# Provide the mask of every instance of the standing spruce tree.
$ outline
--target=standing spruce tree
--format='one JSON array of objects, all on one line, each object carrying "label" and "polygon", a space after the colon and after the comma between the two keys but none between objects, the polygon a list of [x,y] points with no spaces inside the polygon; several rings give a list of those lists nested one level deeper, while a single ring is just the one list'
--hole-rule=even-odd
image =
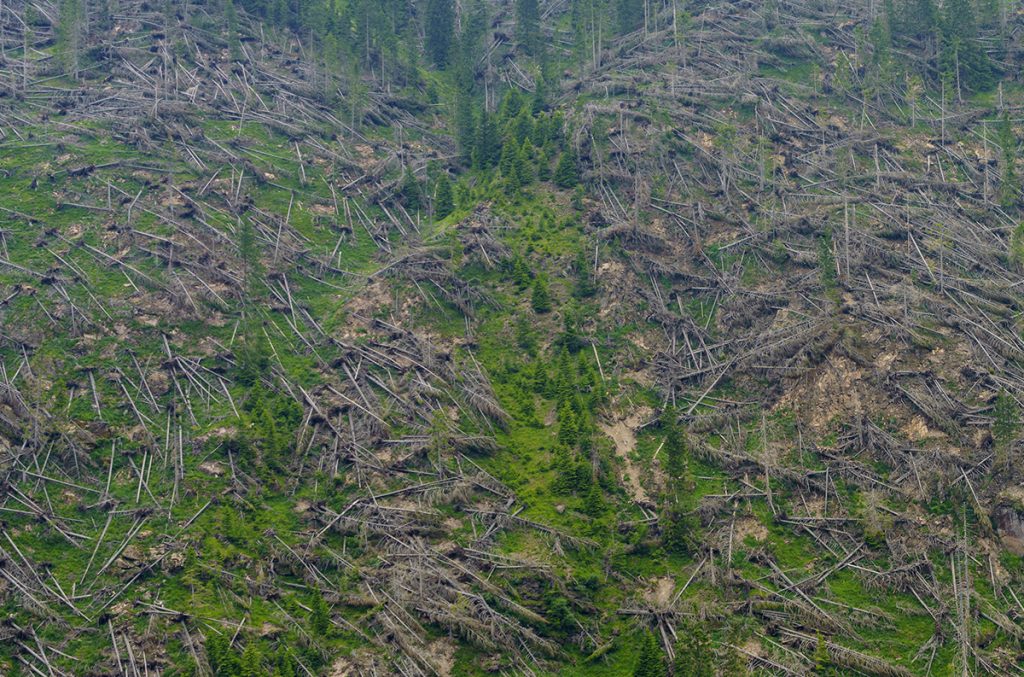
[{"label": "standing spruce tree", "polygon": [[920,38],[931,37],[938,25],[939,14],[934,0],[904,0],[898,10],[895,11],[892,24],[896,34]]},{"label": "standing spruce tree", "polygon": [[276,671],[273,677],[298,677],[299,669],[297,662],[291,655],[287,646],[281,645],[278,649],[276,661]]},{"label": "standing spruce tree", "polygon": [[[604,514],[607,507],[605,503],[604,498],[599,486],[596,482],[592,482],[588,491],[584,497],[583,512],[591,517],[597,518]],[[665,673],[658,673],[663,675]]]},{"label": "standing spruce tree", "polygon": [[471,94],[466,91],[459,91],[456,95],[456,106],[455,115],[456,137],[458,145],[460,162],[464,165],[468,166],[472,164],[474,148],[476,141],[474,119],[472,108]]},{"label": "standing spruce tree", "polygon": [[[465,60],[471,77],[473,68],[483,55],[483,39],[487,32],[489,24],[487,5],[483,0],[465,0],[461,5],[461,31],[459,38],[458,46],[461,58]],[[472,78],[458,84],[468,89],[473,85]]]},{"label": "standing spruce tree", "polygon": [[234,6],[233,0],[226,0],[224,8],[226,21],[231,61],[241,61],[242,55],[238,31],[238,22],[236,10]]},{"label": "standing spruce tree", "polygon": [[723,677],[746,677],[750,674],[748,668],[748,662],[733,645],[727,645],[722,651],[719,660],[719,670],[717,674]]},{"label": "standing spruce tree", "polygon": [[399,191],[404,205],[411,213],[422,209],[423,203],[423,192],[419,182],[409,168],[406,168]]},{"label": "standing spruce tree", "polygon": [[531,296],[531,305],[534,311],[539,314],[550,312],[552,305],[550,292],[546,281],[543,275],[539,275],[534,279]]},{"label": "standing spruce tree", "polygon": [[237,357],[239,372],[238,381],[249,388],[257,385],[270,368],[270,356],[268,346],[255,310],[260,295],[263,270],[253,225],[248,218],[240,217],[238,223],[238,253],[242,263],[243,282],[242,295],[242,340]]},{"label": "standing spruce tree", "polygon": [[1010,451],[1017,437],[1020,427],[1020,414],[1015,399],[1005,391],[1001,391],[996,398],[993,408],[994,421],[992,427],[992,435],[996,450],[996,467],[1002,470],[1009,470],[1008,464]]},{"label": "standing spruce tree", "polygon": [[578,427],[575,413],[571,406],[568,402],[564,402],[559,409],[557,415],[557,419],[559,424],[558,437],[558,442],[568,448],[574,447],[578,441]]},{"label": "standing spruce tree", "polygon": [[540,14],[537,0],[516,0],[515,8],[516,22],[516,41],[528,54],[537,54],[540,44]]},{"label": "standing spruce tree", "polygon": [[681,677],[714,677],[714,655],[711,648],[709,637],[701,624],[694,622],[681,629],[679,642],[676,646],[673,674]]},{"label": "standing spruce tree", "polygon": [[448,65],[451,52],[454,20],[454,5],[453,0],[428,0],[426,10],[425,43],[426,51],[437,68],[443,69]]},{"label": "standing spruce tree", "polygon": [[474,147],[474,166],[480,169],[490,169],[498,165],[502,152],[502,146],[498,130],[492,115],[483,110],[477,128]]},{"label": "standing spruce tree", "polygon": [[239,672],[240,677],[261,677],[267,674],[262,665],[262,657],[254,642],[250,641],[243,650]]},{"label": "standing spruce tree", "polygon": [[574,295],[578,298],[589,298],[595,295],[597,291],[597,285],[590,269],[590,265],[585,252],[581,250],[577,255],[575,260],[574,267],[576,274],[576,283],[574,289]]},{"label": "standing spruce tree", "polygon": [[98,0],[95,8],[93,12],[95,23],[95,28],[101,31],[108,31],[113,28],[113,14],[111,8],[110,0]]},{"label": "standing spruce tree", "polygon": [[542,182],[548,182],[551,178],[551,174],[550,161],[548,156],[542,146],[537,152],[536,167],[537,165],[537,179]]},{"label": "standing spruce tree", "polygon": [[571,23],[574,28],[575,51],[581,66],[587,64],[593,69],[600,68],[602,55],[605,44],[614,34],[614,26],[617,22],[616,12],[610,0],[572,0]]},{"label": "standing spruce tree", "polygon": [[644,17],[644,9],[643,0],[616,0],[616,17],[618,24],[618,28],[621,34],[625,34],[637,29],[643,21]]},{"label": "standing spruce tree", "polygon": [[486,7],[481,0],[471,0],[463,4],[462,17],[462,29],[452,49],[452,69],[457,87],[456,94],[454,119],[461,163],[465,166],[470,166],[473,162],[473,156],[476,143],[476,121],[473,111],[476,65],[482,55],[482,40],[488,25]]},{"label": "standing spruce tree", "polygon": [[66,74],[77,80],[79,72],[85,17],[81,0],[61,0],[59,7],[59,21],[57,29],[57,51]]},{"label": "standing spruce tree", "polygon": [[819,630],[816,637],[816,646],[812,657],[814,661],[815,665],[814,669],[816,674],[829,674],[832,662],[830,654],[823,636]]},{"label": "standing spruce tree", "polygon": [[649,631],[645,630],[641,636],[639,657],[633,671],[633,677],[666,677],[667,671],[662,657],[662,653],[653,634]]},{"label": "standing spruce tree", "polygon": [[579,181],[577,171],[575,154],[571,150],[567,150],[562,153],[556,168],[553,179],[556,185],[562,188],[569,189],[575,187]]},{"label": "standing spruce tree", "polygon": [[662,417],[662,426],[666,432],[664,444],[666,463],[666,470],[670,477],[677,480],[685,475],[687,467],[686,451],[684,439],[675,418],[675,412],[667,408]]},{"label": "standing spruce tree", "polygon": [[312,628],[320,638],[326,636],[331,627],[331,611],[329,606],[320,591],[315,591],[311,607],[310,623]]},{"label": "standing spruce tree", "polygon": [[508,125],[508,130],[511,136],[516,142],[521,144],[526,140],[532,138],[534,130],[534,123],[530,108],[525,105]]},{"label": "standing spruce tree", "polygon": [[205,645],[208,662],[215,675],[238,675],[241,671],[241,665],[238,657],[228,644],[228,638],[216,633],[212,633],[206,637]]},{"label": "standing spruce tree", "polygon": [[974,92],[990,89],[995,82],[995,73],[993,64],[978,42],[978,31],[976,18],[971,0],[946,0],[943,5],[942,23],[941,62],[942,71],[951,75],[960,101],[964,91]]},{"label": "standing spruce tree", "polygon": [[1014,398],[1002,390],[997,397],[993,408],[994,420],[992,430],[994,439],[997,444],[1008,444],[1014,441],[1020,428],[1020,414]]},{"label": "standing spruce tree", "polygon": [[699,541],[699,523],[692,515],[688,513],[672,497],[663,510],[659,520],[659,526],[661,533],[661,544],[666,551],[679,554],[690,554]]},{"label": "standing spruce tree", "polygon": [[447,173],[442,173],[438,179],[435,187],[434,206],[434,214],[435,220],[442,220],[453,212],[455,207],[452,185]]},{"label": "standing spruce tree", "polygon": [[516,149],[515,166],[520,186],[527,186],[535,182],[536,176],[531,159],[533,154],[529,140],[527,139]]},{"label": "standing spruce tree", "polygon": [[511,138],[503,144],[499,163],[499,167],[504,183],[504,188],[509,195],[516,195],[523,186],[522,177],[523,172],[520,167],[522,159],[519,149]]}]

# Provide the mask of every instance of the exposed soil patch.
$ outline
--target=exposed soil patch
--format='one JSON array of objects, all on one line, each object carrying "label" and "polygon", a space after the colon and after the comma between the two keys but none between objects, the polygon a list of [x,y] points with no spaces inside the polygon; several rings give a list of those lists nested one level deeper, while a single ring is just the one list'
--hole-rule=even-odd
[{"label": "exposed soil patch", "polygon": [[636,430],[650,413],[646,407],[635,412],[628,417],[613,424],[608,424],[601,421],[598,425],[602,432],[614,441],[616,455],[623,460],[625,467],[625,476],[627,488],[629,492],[637,502],[648,502],[649,498],[641,479],[640,470],[631,458],[632,453],[636,447]]}]

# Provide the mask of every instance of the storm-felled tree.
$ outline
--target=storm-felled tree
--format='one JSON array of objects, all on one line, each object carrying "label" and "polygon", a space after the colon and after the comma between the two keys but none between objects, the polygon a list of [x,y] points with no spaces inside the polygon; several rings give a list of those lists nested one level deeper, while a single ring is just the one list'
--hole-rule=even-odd
[{"label": "storm-felled tree", "polygon": [[1010,122],[1008,114],[1004,113],[999,125],[999,142],[1002,152],[1000,189],[999,196],[1000,204],[1005,208],[1009,208],[1015,205],[1020,195],[1020,187],[1017,180],[1015,167],[1017,151],[1017,139]]},{"label": "storm-felled tree", "polygon": [[425,26],[425,44],[426,50],[435,66],[443,70],[448,65],[452,44],[452,39],[454,28],[454,0],[428,0],[426,9]]}]

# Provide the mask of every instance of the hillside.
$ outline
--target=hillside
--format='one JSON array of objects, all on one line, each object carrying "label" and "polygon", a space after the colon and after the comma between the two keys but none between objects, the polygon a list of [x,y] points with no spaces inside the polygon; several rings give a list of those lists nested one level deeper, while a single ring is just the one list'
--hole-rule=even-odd
[{"label": "hillside", "polygon": [[1020,412],[1024,396],[1024,231],[1017,159],[1024,116],[1024,12],[1003,0],[576,1],[561,3],[298,1],[7,0],[0,16],[0,674],[79,675],[939,675],[1017,674],[1024,660],[1024,474]]}]

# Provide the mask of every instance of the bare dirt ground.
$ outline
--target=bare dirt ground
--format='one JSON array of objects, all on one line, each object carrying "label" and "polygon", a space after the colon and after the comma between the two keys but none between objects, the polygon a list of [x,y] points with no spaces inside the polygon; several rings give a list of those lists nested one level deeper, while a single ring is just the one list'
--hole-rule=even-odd
[{"label": "bare dirt ground", "polygon": [[627,487],[632,497],[639,502],[650,501],[642,482],[640,470],[630,457],[636,446],[636,430],[650,413],[646,408],[635,412],[629,416],[612,424],[602,422],[598,424],[602,432],[614,441],[616,455],[624,461]]}]

